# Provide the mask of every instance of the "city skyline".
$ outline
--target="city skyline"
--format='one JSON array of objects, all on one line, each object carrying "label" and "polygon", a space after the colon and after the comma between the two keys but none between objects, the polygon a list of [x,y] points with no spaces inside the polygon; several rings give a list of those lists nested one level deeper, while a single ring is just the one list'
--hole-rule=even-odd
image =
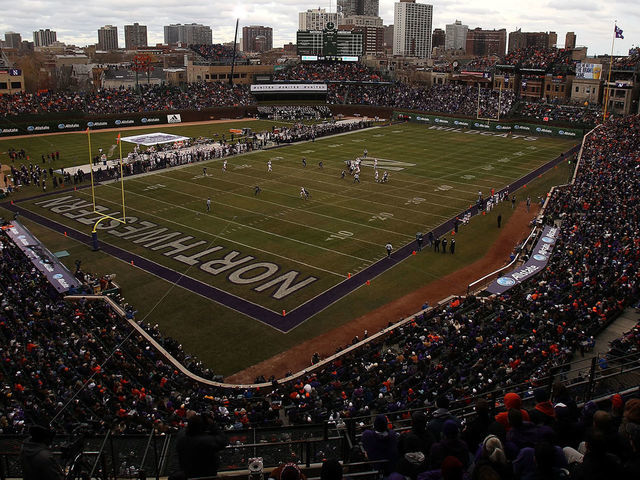
[{"label": "city skyline", "polygon": [[[81,12],[66,0],[40,0],[38,11],[30,4],[9,4],[7,0],[0,0],[5,12],[12,12],[0,19],[0,33],[12,31],[22,34],[22,40],[31,40],[33,32],[45,28],[55,30],[59,41],[81,47],[97,43],[97,29],[108,23],[118,27],[119,44],[124,45],[124,25],[136,22],[147,26],[149,46],[164,42],[164,26],[175,23],[201,23],[212,27],[214,43],[232,42],[236,18],[240,18],[240,26],[261,25],[273,27],[273,47],[295,41],[298,24],[298,13],[318,7],[336,12],[336,0],[320,3],[303,0],[289,0],[232,4],[218,1],[186,0],[178,7],[168,0],[140,0],[134,5],[122,0],[111,0],[105,4],[89,0]],[[590,56],[610,53],[614,19],[624,31],[624,39],[616,40],[614,54],[625,55],[631,47],[638,44],[638,30],[640,15],[634,8],[635,2],[627,0],[614,0],[604,5],[590,1],[567,0],[560,5],[541,0],[528,3],[526,10],[515,10],[513,2],[498,0],[484,2],[482,6],[454,0],[450,1],[417,2],[433,5],[433,28],[442,28],[458,20],[472,28],[494,29],[505,28],[508,33],[520,28],[524,31],[555,31],[558,35],[559,46],[563,46],[566,31],[576,32],[578,46],[587,45]],[[385,25],[393,23],[394,0],[380,0],[379,9]],[[63,8],[68,3],[73,15]]]}]

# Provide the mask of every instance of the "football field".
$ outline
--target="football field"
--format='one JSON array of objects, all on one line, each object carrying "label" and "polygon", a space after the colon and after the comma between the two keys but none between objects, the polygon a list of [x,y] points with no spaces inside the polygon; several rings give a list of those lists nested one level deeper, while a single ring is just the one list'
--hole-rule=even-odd
[{"label": "football field", "polygon": [[[497,191],[571,148],[576,142],[552,138],[481,135],[478,131],[449,131],[423,125],[405,124],[369,129],[227,158],[227,166],[224,172],[222,158],[125,179],[127,226],[107,221],[99,225],[99,242],[138,256],[176,274],[177,278],[186,278],[211,287],[214,301],[216,292],[228,299],[221,302],[234,309],[234,301],[252,306],[256,313],[253,317],[285,332],[296,325],[267,319],[281,317],[283,312],[292,312],[386,258],[385,244],[392,243],[394,250],[415,241],[416,233],[429,231],[462,212],[477,200],[480,191],[486,198],[493,188]],[[20,202],[20,206],[82,233],[89,234],[97,216],[92,212],[90,188]],[[121,194],[119,182],[99,186],[95,192],[97,209],[112,216],[121,216]],[[369,155],[362,161],[359,184],[349,173],[344,161],[363,156],[365,148]],[[381,179],[386,170],[390,179],[385,183],[374,181],[375,162]],[[301,186],[311,194],[309,199],[300,198]],[[211,198],[211,210],[207,211],[207,198]]]}]

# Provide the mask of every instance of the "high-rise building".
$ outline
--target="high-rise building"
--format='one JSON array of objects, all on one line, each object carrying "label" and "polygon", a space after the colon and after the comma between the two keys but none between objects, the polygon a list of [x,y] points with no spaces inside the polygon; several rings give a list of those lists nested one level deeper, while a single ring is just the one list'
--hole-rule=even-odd
[{"label": "high-rise building", "polygon": [[20,48],[22,41],[21,34],[19,33],[9,31],[11,32],[5,32],[5,43],[6,47],[10,48],[14,48],[16,49]]},{"label": "high-rise building", "polygon": [[486,30],[479,28],[468,30],[465,50],[467,54],[479,56],[492,55],[503,56],[505,53],[507,37],[506,29],[494,30]]},{"label": "high-rise building", "polygon": [[337,28],[338,22],[338,14],[328,12],[324,9],[316,9],[310,9],[305,12],[299,12],[299,31],[321,31],[326,29],[328,23],[330,23]]},{"label": "high-rise building", "polygon": [[98,50],[109,51],[118,49],[118,39],[117,26],[107,25],[102,27],[98,31]]},{"label": "high-rise building", "polygon": [[354,15],[353,16],[349,16],[339,19],[341,25],[353,26],[362,27],[383,27],[383,21],[381,17],[376,16]]},{"label": "high-rise building", "polygon": [[35,47],[43,47],[48,46],[57,41],[57,35],[56,31],[53,31],[49,29],[42,29],[33,32],[33,41]]},{"label": "high-rise building", "polygon": [[570,49],[574,49],[576,46],[576,36],[575,32],[567,32],[565,38],[565,47],[563,48]]},{"label": "high-rise building", "polygon": [[461,21],[456,20],[454,24],[446,24],[445,50],[464,50],[466,47],[466,42],[468,29],[468,25],[463,25]]},{"label": "high-rise building", "polygon": [[379,16],[379,0],[337,0],[337,7],[338,13],[344,16],[362,15],[373,16]]},{"label": "high-rise building", "polygon": [[[373,55],[384,52],[384,28],[381,24],[380,26],[363,24],[350,23],[339,25],[339,30],[348,30],[354,33],[362,33],[362,55]],[[349,17],[352,18],[362,18],[362,16]],[[378,17],[369,17],[372,18],[380,18]]]},{"label": "high-rise building", "polygon": [[416,3],[415,0],[402,0],[394,5],[394,33],[393,54],[401,56],[425,58],[431,58],[431,45],[433,6],[428,4]]},{"label": "high-rise building", "polygon": [[394,25],[387,25],[383,27],[384,29],[384,43],[385,47],[388,47],[393,48],[394,36]]},{"label": "high-rise building", "polygon": [[211,45],[212,43],[212,31],[210,27],[199,24],[194,23],[190,24],[172,24],[168,26],[164,26],[164,44],[171,44],[180,43],[188,45],[202,44]]},{"label": "high-rise building", "polygon": [[263,52],[271,50],[273,47],[273,31],[272,27],[258,26],[244,26],[242,30],[242,50],[245,52]]},{"label": "high-rise building", "polygon": [[556,32],[523,32],[519,29],[509,33],[508,48],[508,53],[518,49],[529,48],[536,48],[541,49],[555,47],[557,43],[557,36]]},{"label": "high-rise building", "polygon": [[128,50],[133,50],[139,47],[147,47],[147,25],[141,25],[136,22],[132,25],[124,25],[125,37],[125,48]]},{"label": "high-rise building", "polygon": [[432,48],[436,48],[443,47],[445,46],[446,34],[444,30],[439,28],[437,28],[433,30],[432,37]]}]

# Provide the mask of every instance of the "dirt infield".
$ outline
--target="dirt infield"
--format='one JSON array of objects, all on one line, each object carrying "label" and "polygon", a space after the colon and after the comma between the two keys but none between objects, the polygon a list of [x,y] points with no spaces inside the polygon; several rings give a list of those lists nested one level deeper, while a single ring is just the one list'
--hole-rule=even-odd
[{"label": "dirt infield", "polygon": [[473,263],[373,311],[353,320],[347,324],[327,332],[226,378],[228,383],[252,383],[259,374],[268,377],[273,374],[277,378],[281,378],[289,371],[296,372],[309,366],[312,354],[317,351],[323,358],[333,354],[337,348],[347,346],[356,335],[361,337],[365,329],[371,332],[376,332],[387,326],[389,322],[404,318],[420,310],[425,301],[433,305],[450,295],[465,294],[467,284],[504,265],[506,260],[517,242],[529,232],[529,224],[538,212],[538,206],[527,213],[525,203],[521,202],[503,228],[497,240],[492,246],[485,256]]}]

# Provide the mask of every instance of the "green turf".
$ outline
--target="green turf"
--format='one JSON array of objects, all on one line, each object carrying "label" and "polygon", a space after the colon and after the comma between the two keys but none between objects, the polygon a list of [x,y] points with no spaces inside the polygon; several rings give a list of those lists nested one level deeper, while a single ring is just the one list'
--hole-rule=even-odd
[{"label": "green turf", "polygon": [[[429,130],[425,126],[403,125],[365,131],[229,159],[229,170],[222,174],[219,160],[208,163],[209,177],[200,177],[202,164],[126,180],[128,213],[216,245],[224,246],[223,254],[233,250],[319,278],[313,285],[281,301],[243,286],[234,286],[221,277],[209,275],[194,266],[186,273],[275,310],[290,309],[384,255],[383,244],[390,240],[397,247],[413,239],[416,231],[433,227],[474,201],[480,189],[486,194],[491,188],[499,188],[568,149],[572,143],[543,137],[533,142]],[[506,223],[511,212],[503,204],[487,218],[477,218],[458,233],[456,256],[425,253],[411,258],[316,316],[286,335],[177,287],[171,288],[167,283],[126,264],[114,261],[62,236],[37,228],[37,232],[53,250],[69,249],[68,265],[79,257],[92,271],[117,273],[127,299],[152,323],[159,323],[164,333],[175,337],[219,373],[228,374],[270,356],[305,339],[342,324],[480,257],[496,238],[495,216],[500,210]],[[415,164],[391,175],[390,183],[383,185],[372,182],[372,168],[363,168],[361,185],[338,178],[344,159],[361,154],[364,147],[375,157]],[[169,257],[101,232],[101,238],[184,272],[187,267]],[[568,175],[564,165],[526,188],[535,201],[551,185],[565,182]],[[98,203],[116,209],[119,192],[115,184],[97,189]],[[53,218],[86,232],[91,228],[60,215],[49,213]],[[314,194],[308,203],[297,196],[301,184]],[[204,213],[204,200],[208,194],[213,198],[214,210],[209,216]],[[210,348],[220,337],[235,348]],[[253,197],[252,186],[259,183],[263,190],[258,198]],[[273,159],[274,171],[267,175],[266,160]],[[306,155],[308,168],[302,169],[300,158]],[[75,192],[77,198],[87,198],[89,192]],[[42,214],[45,210],[32,204],[28,207]],[[330,237],[340,231],[354,234]],[[316,164],[321,158],[325,164],[322,170]]]}]

